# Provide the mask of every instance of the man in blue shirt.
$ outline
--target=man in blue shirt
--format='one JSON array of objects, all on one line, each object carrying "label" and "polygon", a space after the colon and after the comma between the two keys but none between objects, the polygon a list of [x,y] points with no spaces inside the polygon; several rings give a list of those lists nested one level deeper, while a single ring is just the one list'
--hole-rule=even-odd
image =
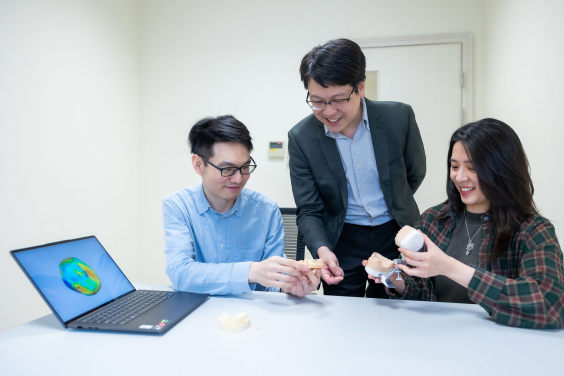
[{"label": "man in blue shirt", "polygon": [[253,148],[249,132],[245,125],[231,115],[214,118],[204,118],[194,125],[189,134],[189,142],[191,146],[193,168],[202,178],[202,184],[173,193],[163,201],[163,211],[165,238],[166,271],[176,290],[212,294],[241,294],[256,291],[281,291],[304,297],[318,288],[319,274],[312,273],[304,264],[284,258],[284,230],[281,216],[277,203],[267,196],[244,187],[256,165],[250,154]]}]

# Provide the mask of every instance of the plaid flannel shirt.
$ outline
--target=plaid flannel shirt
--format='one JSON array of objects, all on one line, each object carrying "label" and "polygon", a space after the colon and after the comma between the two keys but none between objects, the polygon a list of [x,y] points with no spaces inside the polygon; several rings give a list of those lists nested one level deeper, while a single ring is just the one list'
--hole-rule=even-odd
[{"label": "plaid flannel shirt", "polygon": [[[496,261],[487,260],[495,241],[491,222],[485,223],[482,229],[483,240],[478,255],[478,265],[468,287],[468,295],[471,300],[483,307],[494,320],[503,324],[517,327],[555,329],[564,327],[564,276],[563,255],[553,226],[547,219],[539,215],[534,215],[522,224],[513,234],[508,251],[503,253]],[[423,213],[415,226],[426,234],[444,253],[452,237],[455,226],[455,218],[452,212],[448,212],[447,217],[440,220],[435,219],[448,209],[445,205],[439,205],[429,209]],[[402,274],[406,283],[406,290],[403,296],[399,297],[394,290],[388,290],[390,297],[398,299],[436,301],[435,291],[431,279],[412,277]]]}]

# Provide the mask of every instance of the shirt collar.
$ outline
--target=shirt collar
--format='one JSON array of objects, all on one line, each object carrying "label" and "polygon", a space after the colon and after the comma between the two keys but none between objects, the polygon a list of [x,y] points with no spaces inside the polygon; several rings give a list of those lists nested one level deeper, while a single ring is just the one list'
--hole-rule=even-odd
[{"label": "shirt collar", "polygon": [[[362,107],[362,118],[360,123],[359,126],[363,126],[366,130],[370,130],[368,117],[366,103],[365,105],[365,100],[363,97],[360,102]],[[332,138],[345,137],[339,133],[334,133],[329,130],[325,124],[324,125],[325,135]]]},{"label": "shirt collar", "polygon": [[[196,208],[199,215],[203,214],[209,210],[212,212],[220,214],[212,208],[204,193],[203,184],[201,184],[194,194],[195,200]],[[228,217],[234,214],[238,216],[238,217],[242,217],[243,210],[244,206],[245,197],[244,192],[245,188],[244,187],[239,196],[231,209],[221,215],[224,217]]]}]

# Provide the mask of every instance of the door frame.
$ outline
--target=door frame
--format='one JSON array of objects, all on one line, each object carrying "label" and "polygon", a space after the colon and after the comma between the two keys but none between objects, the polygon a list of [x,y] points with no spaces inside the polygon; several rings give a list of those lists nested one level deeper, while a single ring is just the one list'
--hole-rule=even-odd
[{"label": "door frame", "polygon": [[439,34],[411,36],[389,37],[357,39],[353,40],[363,49],[368,48],[389,47],[410,46],[425,45],[442,44],[461,43],[462,57],[461,55],[462,69],[464,75],[461,87],[462,95],[462,99],[461,108],[465,111],[461,117],[461,125],[474,120],[473,93],[473,37],[472,33],[452,33],[450,34]]}]

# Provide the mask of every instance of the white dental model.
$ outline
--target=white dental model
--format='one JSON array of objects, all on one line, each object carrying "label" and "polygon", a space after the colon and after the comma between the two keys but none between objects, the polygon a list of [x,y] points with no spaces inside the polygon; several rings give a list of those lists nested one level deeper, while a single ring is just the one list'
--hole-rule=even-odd
[{"label": "white dental model", "polygon": [[394,266],[394,262],[391,260],[383,256],[378,253],[374,252],[370,257],[368,261],[368,264],[365,268],[368,274],[379,278],[383,275],[387,274]]},{"label": "white dental model", "polygon": [[395,242],[398,247],[404,248],[414,252],[418,252],[422,248],[424,244],[424,239],[420,232],[411,227],[406,225],[398,232],[395,238]]},{"label": "white dental model", "polygon": [[219,327],[227,331],[238,331],[246,329],[250,326],[250,316],[246,313],[241,313],[235,316],[230,316],[223,312],[219,319]]},{"label": "white dental model", "polygon": [[[394,286],[390,278],[393,273],[397,273],[397,277],[396,280],[401,280],[400,271],[395,265],[406,263],[401,259],[391,260],[375,252],[371,256],[368,261],[368,264],[365,268],[366,272],[371,275],[380,279],[380,280],[387,288],[393,288]],[[398,247],[404,248],[414,252],[417,252],[421,250],[424,244],[424,237],[416,230],[409,226],[404,226],[397,234],[395,238],[395,242]]]}]

